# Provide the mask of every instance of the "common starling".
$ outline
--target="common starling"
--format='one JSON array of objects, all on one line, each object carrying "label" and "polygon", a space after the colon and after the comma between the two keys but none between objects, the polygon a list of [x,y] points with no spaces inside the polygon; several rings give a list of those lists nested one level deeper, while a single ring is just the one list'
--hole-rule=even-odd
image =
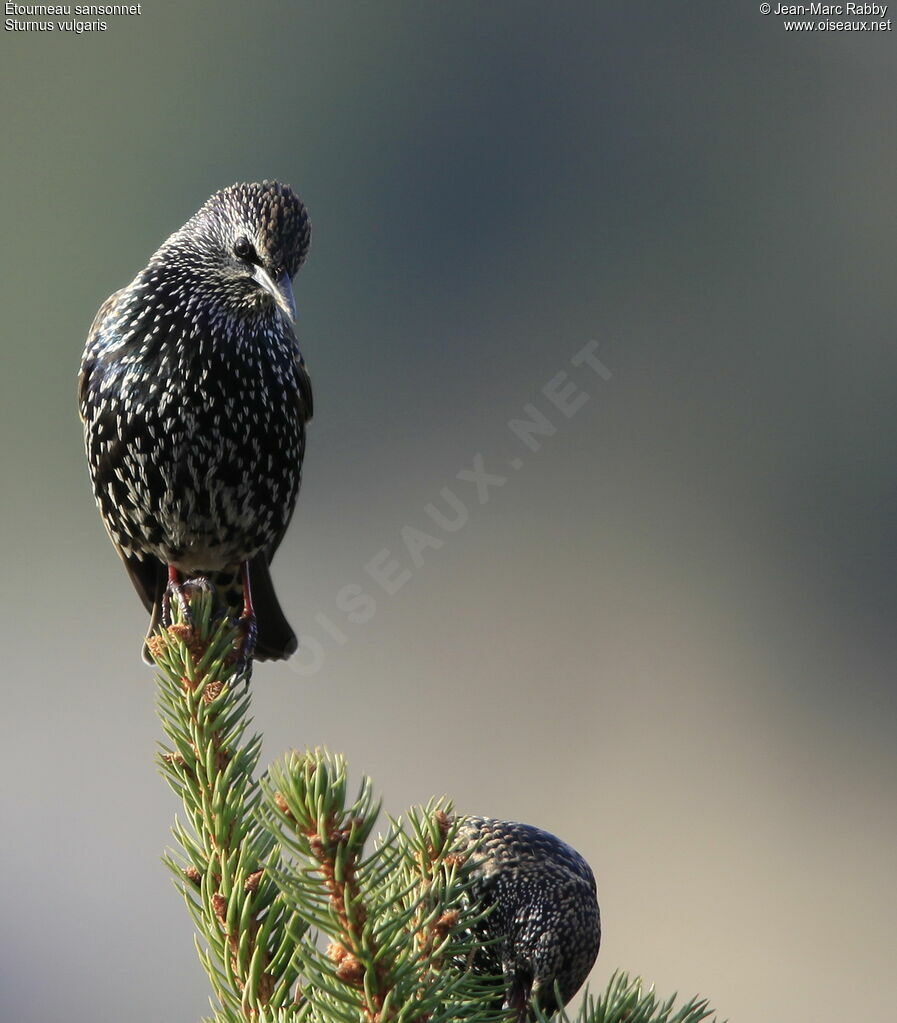
[{"label": "common starling", "polygon": [[286,184],[267,182],[233,185],[214,194],[183,227],[165,241],[131,283],[108,298],[97,313],[88,335],[79,377],[79,405],[94,492],[104,524],[151,619],[150,632],[167,617],[170,598],[183,599],[182,576],[201,577],[216,587],[247,630],[244,654],[254,652],[257,659],[286,659],[297,647],[296,637],[280,608],[268,568],[288,526],[300,486],[306,426],[313,409],[311,384],[292,324],[296,314],[291,282],[307,254],[311,228],[304,204]]},{"label": "common starling", "polygon": [[464,817],[458,833],[462,847],[471,849],[474,883],[472,895],[482,909],[492,908],[480,926],[479,939],[496,942],[481,949],[473,964],[476,971],[504,976],[506,988],[503,1008],[516,1010],[518,1023],[526,1021],[533,1001],[548,1015],[559,1008],[555,992],[555,983],[564,1006],[581,986],[596,959],[600,943],[600,919],[595,878],[589,865],[575,850],[551,834],[529,825],[480,817]]}]

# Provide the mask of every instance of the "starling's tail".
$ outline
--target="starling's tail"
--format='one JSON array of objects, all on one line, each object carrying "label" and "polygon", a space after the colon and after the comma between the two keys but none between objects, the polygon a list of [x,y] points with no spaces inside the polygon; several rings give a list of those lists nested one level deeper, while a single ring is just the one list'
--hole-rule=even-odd
[{"label": "starling's tail", "polygon": [[[257,631],[254,653],[255,661],[287,659],[298,647],[298,641],[281,608],[274,589],[265,553],[261,551],[249,564],[250,580]],[[240,568],[229,570],[195,574],[204,576],[215,586],[222,604],[234,617],[239,617],[243,608],[243,594]],[[167,584],[167,574],[162,566],[158,576],[147,640],[158,627],[161,620],[163,598]],[[143,650],[143,661],[152,663],[145,640]]]},{"label": "starling's tail", "polygon": [[257,636],[254,656],[256,660],[279,660],[286,659],[298,649],[298,641],[280,606],[274,587],[265,553],[261,552],[250,563],[250,581],[257,626]]}]

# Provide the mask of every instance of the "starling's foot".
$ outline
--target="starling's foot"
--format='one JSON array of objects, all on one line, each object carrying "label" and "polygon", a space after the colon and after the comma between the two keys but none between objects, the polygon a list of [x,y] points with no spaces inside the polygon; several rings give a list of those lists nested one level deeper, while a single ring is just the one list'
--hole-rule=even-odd
[{"label": "starling's foot", "polygon": [[253,657],[257,639],[257,627],[254,613],[248,616],[245,612],[236,623],[242,635],[241,640],[236,644],[233,659],[235,674],[240,677],[247,688],[251,679],[253,664]]},{"label": "starling's foot", "polygon": [[172,599],[176,601],[181,613],[182,622],[192,629],[194,625],[194,620],[185,586],[178,578],[170,576],[169,581],[162,598],[162,624],[167,628],[173,624],[171,609]]},{"label": "starling's foot", "polygon": [[182,585],[182,590],[185,596],[189,599],[193,594],[200,593],[210,593],[216,596],[215,607],[215,614],[220,613],[221,609],[217,597],[217,591],[209,579],[203,576],[197,576],[184,581]]},{"label": "starling's foot", "polygon": [[184,581],[183,586],[183,590],[205,593],[210,593],[215,592],[215,588],[206,576],[196,576]]},{"label": "starling's foot", "polygon": [[238,670],[245,672],[245,680],[247,684],[251,675],[253,655],[255,651],[257,639],[257,622],[253,604],[248,561],[242,561],[241,566],[241,578],[243,597],[243,612],[238,621],[238,626],[243,634],[243,638],[239,651],[237,664]]},{"label": "starling's foot", "polygon": [[255,614],[248,614],[244,613],[238,620],[238,626],[243,635],[243,639],[240,648],[240,656],[239,663],[244,665],[251,662],[254,655],[257,639],[257,626]]},{"label": "starling's foot", "polygon": [[253,662],[251,658],[247,660],[240,658],[236,663],[234,667],[234,680],[233,684],[242,683],[244,688],[244,694],[248,692],[253,672]]},{"label": "starling's foot", "polygon": [[526,1023],[529,1016],[529,1004],[532,986],[532,980],[517,976],[511,984],[506,1002],[506,1008],[516,1010],[515,1023]]},{"label": "starling's foot", "polygon": [[[171,599],[175,598],[181,613],[182,621],[193,630],[195,623],[189,600],[196,593],[216,593],[215,589],[211,582],[204,576],[197,576],[181,582],[175,573],[170,572],[168,585],[164,594],[162,606],[163,623],[166,627],[172,625],[171,614]],[[216,614],[220,614],[220,608],[216,606]]]}]

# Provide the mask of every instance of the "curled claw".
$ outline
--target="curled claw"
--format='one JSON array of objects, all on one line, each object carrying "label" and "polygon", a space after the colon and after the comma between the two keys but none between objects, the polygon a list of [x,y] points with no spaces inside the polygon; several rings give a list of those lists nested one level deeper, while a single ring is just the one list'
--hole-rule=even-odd
[{"label": "curled claw", "polygon": [[[213,593],[217,598],[217,592],[211,582],[204,576],[197,576],[181,582],[178,570],[170,565],[168,570],[169,580],[162,599],[162,623],[167,627],[172,624],[171,605],[172,599],[176,600],[184,624],[193,629],[195,622],[190,602],[191,597],[197,593]],[[216,615],[222,615],[222,611],[219,606],[216,610]]]},{"label": "curled claw", "polygon": [[[216,605],[218,604],[217,597],[217,591],[214,586],[206,576],[196,576],[185,581],[182,585],[182,589],[184,593],[188,598],[195,593],[210,593],[216,596]],[[217,613],[221,613],[220,607],[217,607]]]}]

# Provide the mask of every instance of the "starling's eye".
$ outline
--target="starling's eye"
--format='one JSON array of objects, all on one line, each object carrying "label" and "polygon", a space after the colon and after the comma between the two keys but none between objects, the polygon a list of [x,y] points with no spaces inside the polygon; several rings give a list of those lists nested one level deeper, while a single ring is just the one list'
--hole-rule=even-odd
[{"label": "starling's eye", "polygon": [[234,253],[238,258],[246,260],[255,260],[256,256],[254,247],[247,237],[242,236],[236,240],[234,247]]}]

